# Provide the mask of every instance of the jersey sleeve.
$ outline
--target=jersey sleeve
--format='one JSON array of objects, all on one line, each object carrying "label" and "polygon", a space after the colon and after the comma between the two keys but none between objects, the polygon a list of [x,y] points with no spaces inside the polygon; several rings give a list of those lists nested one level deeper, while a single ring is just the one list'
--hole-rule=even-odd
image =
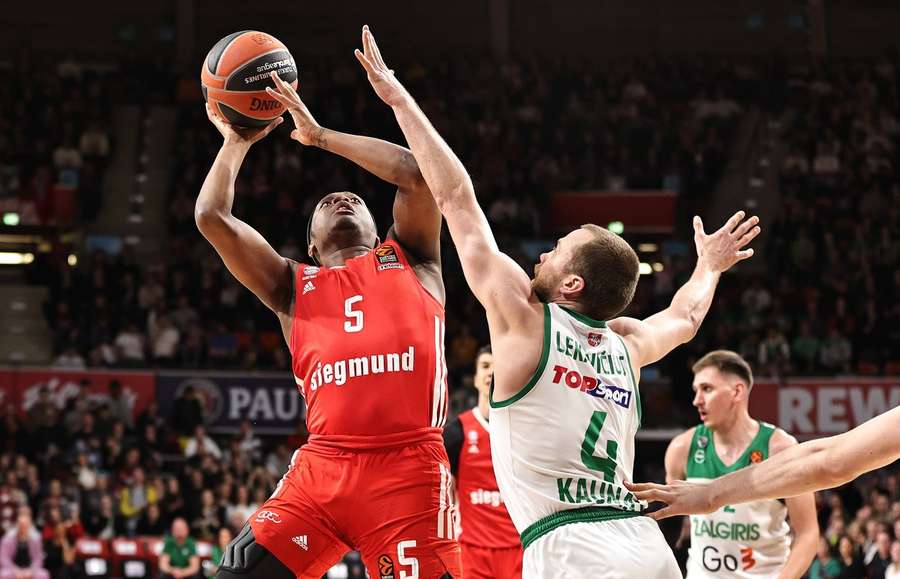
[{"label": "jersey sleeve", "polygon": [[457,418],[444,428],[443,435],[444,444],[449,460],[451,468],[451,472],[455,477],[458,474],[459,460],[464,438],[462,425],[460,420]]}]

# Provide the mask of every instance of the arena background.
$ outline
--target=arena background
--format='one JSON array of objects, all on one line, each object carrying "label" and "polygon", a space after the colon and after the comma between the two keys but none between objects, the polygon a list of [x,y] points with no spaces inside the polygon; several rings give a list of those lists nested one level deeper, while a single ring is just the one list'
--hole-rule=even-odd
[{"label": "arena background", "polygon": [[[205,118],[198,82],[201,58],[220,37],[240,29],[273,33],[289,47],[299,67],[300,94],[324,126],[401,141],[391,114],[372,93],[352,54],[364,22],[373,28],[386,57],[467,166],[503,248],[527,265],[564,230],[589,220],[618,231],[639,251],[644,274],[630,315],[643,316],[665,305],[694,265],[689,216],[698,212],[710,226],[740,207],[759,214],[764,228],[753,258],[725,277],[699,337],[643,374],[644,427],[639,434],[637,480],[662,480],[662,453],[669,438],[697,420],[690,403],[690,363],[709,348],[729,347],[747,356],[759,378],[752,397],[754,413],[803,439],[844,431],[900,402],[900,184],[900,107],[897,42],[900,5],[886,0],[736,1],[516,1],[284,3],[185,0],[131,4],[97,2],[6,5],[0,18],[0,184],[0,362],[1,452],[0,515],[9,529],[18,503],[29,503],[50,551],[62,549],[53,537],[54,517],[61,517],[78,552],[69,572],[138,576],[153,572],[155,542],[133,537],[159,536],[177,513],[189,516],[193,536],[213,544],[218,527],[231,525],[272,490],[294,448],[305,440],[304,409],[288,370],[289,359],[273,316],[229,276],[193,224],[193,201],[221,139]],[[283,255],[303,255],[304,227],[313,203],[325,192],[346,187],[365,196],[383,229],[389,222],[392,189],[332,155],[299,147],[282,127],[250,152],[239,179],[234,211],[261,231]],[[833,544],[845,532],[868,555],[881,524],[900,540],[900,493],[896,464],[834,492],[819,493],[821,531]],[[465,286],[449,239],[443,240],[448,302],[447,348],[454,411],[474,404],[471,371],[473,353],[487,338],[482,311]],[[129,504],[129,487],[153,488],[162,508],[157,522],[146,506]],[[183,445],[203,422],[216,446],[186,458]],[[352,555],[329,576],[358,577],[364,571]]]}]

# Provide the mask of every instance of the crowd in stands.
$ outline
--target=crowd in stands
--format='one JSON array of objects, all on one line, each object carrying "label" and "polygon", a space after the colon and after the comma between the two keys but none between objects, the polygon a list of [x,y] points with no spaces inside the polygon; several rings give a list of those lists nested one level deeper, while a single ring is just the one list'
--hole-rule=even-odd
[{"label": "crowd in stands", "polygon": [[110,129],[111,107],[107,106],[117,89],[109,74],[67,58],[58,62],[55,68],[33,62],[31,53],[25,50],[14,61],[11,77],[18,78],[17,83],[6,83],[0,90],[0,105],[5,113],[0,120],[0,204],[3,210],[18,213],[21,225],[50,225],[64,227],[93,221],[102,209],[102,180],[112,149]]}]

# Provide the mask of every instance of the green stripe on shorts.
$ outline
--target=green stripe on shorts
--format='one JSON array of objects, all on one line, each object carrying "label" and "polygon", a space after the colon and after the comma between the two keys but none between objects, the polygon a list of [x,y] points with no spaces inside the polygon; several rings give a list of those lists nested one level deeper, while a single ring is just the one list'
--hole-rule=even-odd
[{"label": "green stripe on shorts", "polygon": [[540,537],[561,526],[573,523],[590,522],[598,522],[642,516],[640,512],[624,510],[606,507],[585,507],[577,509],[564,510],[538,520],[523,531],[520,537],[524,549]]}]

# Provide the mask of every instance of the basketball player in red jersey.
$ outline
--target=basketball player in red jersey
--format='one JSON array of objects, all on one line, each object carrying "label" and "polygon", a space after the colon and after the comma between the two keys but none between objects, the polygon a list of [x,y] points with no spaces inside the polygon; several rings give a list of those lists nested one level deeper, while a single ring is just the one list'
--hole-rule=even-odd
[{"label": "basketball player in red jersey", "polygon": [[479,393],[479,401],[476,407],[459,415],[458,419],[448,424],[444,431],[444,440],[457,488],[461,531],[459,537],[462,559],[462,578],[467,579],[520,579],[523,553],[520,539],[501,498],[492,463],[488,422],[490,386],[493,374],[493,358],[490,345],[479,350],[476,356],[474,383]]},{"label": "basketball player in red jersey", "polygon": [[292,139],[334,152],[398,186],[393,209],[394,224],[384,242],[379,241],[372,217],[359,196],[348,192],[329,193],[316,206],[308,227],[310,264],[297,263],[278,255],[257,231],[231,214],[235,177],[249,148],[279,125],[280,118],[258,132],[234,128],[210,113],[210,119],[225,139],[200,192],[195,211],[197,225],[222,258],[230,272],[278,316],[292,355],[292,371],[308,406],[309,443],[294,453],[290,466],[271,497],[250,518],[247,525],[226,550],[217,578],[320,578],[348,549],[359,549],[371,576],[383,579],[460,577],[459,548],[454,535],[451,477],[441,435],[447,412],[446,369],[444,358],[444,288],[441,277],[439,242],[441,216],[409,150],[383,141],[331,131],[320,127],[292,88],[275,76],[269,92],[284,105],[295,123]]}]

